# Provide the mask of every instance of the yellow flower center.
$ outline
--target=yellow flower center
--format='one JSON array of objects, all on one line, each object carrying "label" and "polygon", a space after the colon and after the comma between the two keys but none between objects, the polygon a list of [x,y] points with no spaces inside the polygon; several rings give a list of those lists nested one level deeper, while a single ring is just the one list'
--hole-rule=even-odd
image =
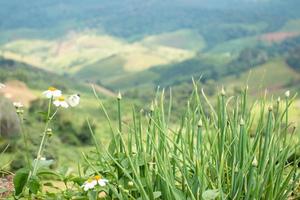
[{"label": "yellow flower center", "polygon": [[95,177],[94,175],[94,179],[98,181],[99,179],[100,181],[101,177],[100,175],[96,175]]},{"label": "yellow flower center", "polygon": [[49,91],[53,91],[51,92],[58,90],[56,88],[51,86],[51,87],[48,88]]},{"label": "yellow flower center", "polygon": [[90,178],[86,181],[89,183],[93,182],[93,180],[94,179]]},{"label": "yellow flower center", "polygon": [[58,101],[62,101],[60,102],[65,101],[65,99],[62,95],[61,97],[58,98]]}]

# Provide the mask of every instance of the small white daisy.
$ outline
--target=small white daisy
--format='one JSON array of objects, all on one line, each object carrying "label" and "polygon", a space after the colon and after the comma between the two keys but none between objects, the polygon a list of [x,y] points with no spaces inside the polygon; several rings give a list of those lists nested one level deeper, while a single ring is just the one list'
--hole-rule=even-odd
[{"label": "small white daisy", "polygon": [[85,181],[83,185],[81,187],[85,190],[83,191],[87,191],[94,188],[97,184],[102,187],[106,186],[106,185],[108,182],[108,180],[101,177],[102,176],[97,175],[93,177],[88,179],[89,180]]},{"label": "small white daisy", "polygon": [[91,178],[87,180],[81,187],[83,187],[84,191],[87,191],[94,188],[97,184],[97,181],[94,179]]},{"label": "small white daisy", "polygon": [[56,107],[60,107],[67,108],[69,107],[68,103],[66,102],[64,97],[62,96],[60,96],[60,97],[53,102],[53,103]]},{"label": "small white daisy", "polygon": [[71,107],[75,107],[76,106],[80,103],[80,95],[78,94],[75,94],[71,95],[69,98],[68,96],[67,102]]},{"label": "small white daisy", "polygon": [[2,83],[0,83],[0,89],[1,89],[6,87],[7,86]]},{"label": "small white daisy", "polygon": [[62,94],[61,90],[59,90],[54,87],[49,87],[48,90],[44,91],[43,94],[44,95],[48,98],[52,98],[52,97],[56,98],[61,96]]},{"label": "small white daisy", "polygon": [[108,182],[108,180],[107,179],[103,179],[101,176],[97,175],[94,177],[98,184],[103,187],[104,185],[105,187]]}]

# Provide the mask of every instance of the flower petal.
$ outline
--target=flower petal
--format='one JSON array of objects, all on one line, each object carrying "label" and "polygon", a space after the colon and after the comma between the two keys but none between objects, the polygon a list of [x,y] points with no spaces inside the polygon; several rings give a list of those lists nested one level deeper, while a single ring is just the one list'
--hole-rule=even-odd
[{"label": "flower petal", "polygon": [[61,106],[61,102],[57,100],[56,100],[52,103],[57,107]]},{"label": "flower petal", "polygon": [[56,90],[52,92],[53,97],[58,97],[62,96],[62,92],[60,90]]},{"label": "flower petal", "polygon": [[52,92],[48,90],[46,92],[45,90],[42,94],[46,96],[47,98],[51,98],[52,96]]},{"label": "flower petal", "polygon": [[64,102],[60,102],[60,106],[64,108],[68,108],[69,106],[67,102],[63,101]]},{"label": "flower petal", "polygon": [[98,184],[103,187],[104,186],[106,186],[106,183],[109,181],[106,179],[100,179],[99,181],[98,179]]}]

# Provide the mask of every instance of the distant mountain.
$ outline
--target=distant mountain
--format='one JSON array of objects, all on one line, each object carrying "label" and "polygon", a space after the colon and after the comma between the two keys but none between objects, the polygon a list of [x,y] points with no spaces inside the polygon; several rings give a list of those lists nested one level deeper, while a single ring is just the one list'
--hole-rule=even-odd
[{"label": "distant mountain", "polygon": [[[220,24],[229,23],[244,23],[249,24],[262,21],[268,24],[265,31],[270,31],[280,27],[287,19],[300,17],[300,1],[296,0],[287,0],[283,1],[275,0],[199,0],[190,0],[186,1],[182,0],[166,1],[152,0],[148,1],[132,0],[103,1],[93,0],[67,0],[63,1],[57,0],[33,0],[29,1],[23,0],[0,1],[0,18],[5,20],[0,21],[0,31],[13,30],[10,40],[20,36],[17,30],[29,31],[27,29],[42,29],[40,36],[60,34],[71,29],[76,30],[81,30],[87,28],[101,30],[118,37],[122,37],[128,39],[133,39],[145,35],[173,31],[179,29],[189,28],[196,29],[207,38],[209,42],[220,42],[209,36],[214,32],[224,31],[228,35],[225,30],[218,30],[216,26]],[[239,37],[238,34],[231,32],[231,37]]]},{"label": "distant mountain", "polygon": [[[2,56],[45,69],[54,73],[68,76],[85,81],[93,81],[116,90],[120,88],[126,89],[142,85],[177,85],[187,82],[193,76],[206,75],[205,79],[217,80],[232,74],[239,74],[262,63],[256,61],[269,56],[274,49],[274,44],[281,44],[288,39],[298,37],[300,33],[300,0],[167,0],[163,1],[157,0],[142,1],[138,0],[84,0],[30,0],[11,0],[9,1],[0,1],[0,33],[0,52]],[[277,52],[277,56],[283,60],[287,57]],[[259,51],[263,47],[263,52]]]}]

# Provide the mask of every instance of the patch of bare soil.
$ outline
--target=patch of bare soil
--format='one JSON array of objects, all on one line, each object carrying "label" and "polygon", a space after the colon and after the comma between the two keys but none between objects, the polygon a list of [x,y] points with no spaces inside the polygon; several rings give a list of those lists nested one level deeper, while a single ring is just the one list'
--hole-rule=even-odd
[{"label": "patch of bare soil", "polygon": [[10,176],[0,177],[0,199],[6,199],[6,197],[12,193],[14,188],[13,185],[13,177],[12,175],[8,175]]},{"label": "patch of bare soil", "polygon": [[6,87],[5,87],[0,90],[0,94],[14,102],[21,102],[23,105],[28,106],[32,100],[34,100],[37,98],[27,86],[26,84],[20,81],[14,80],[13,81],[9,81],[5,83]]},{"label": "patch of bare soil", "polygon": [[262,40],[268,42],[280,42],[290,38],[298,36],[300,33],[294,32],[274,32],[272,33],[263,34],[262,36],[260,36],[261,41]]}]

